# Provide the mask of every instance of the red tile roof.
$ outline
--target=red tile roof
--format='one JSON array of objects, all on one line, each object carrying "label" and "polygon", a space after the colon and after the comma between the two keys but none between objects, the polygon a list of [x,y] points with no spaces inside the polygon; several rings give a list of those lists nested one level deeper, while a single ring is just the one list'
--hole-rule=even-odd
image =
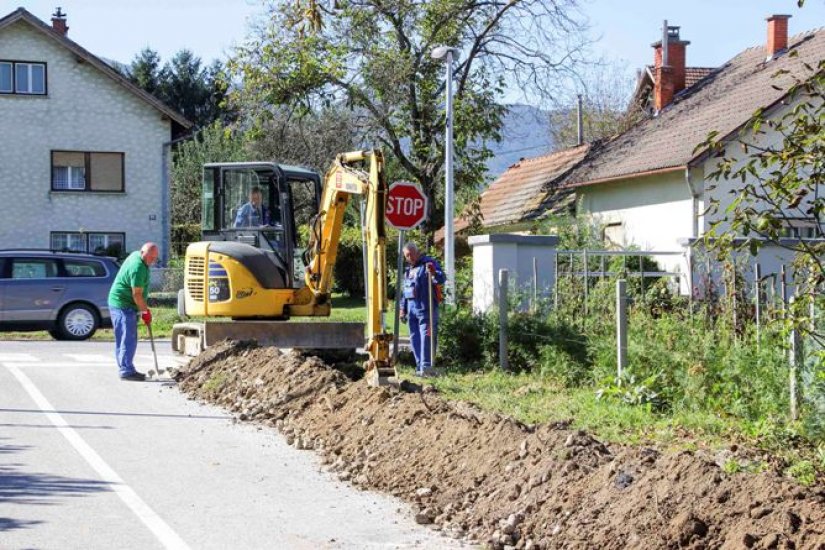
[{"label": "red tile roof", "polygon": [[[693,153],[696,146],[705,140],[709,132],[716,130],[723,136],[729,135],[745,123],[757,109],[772,106],[786,95],[785,91],[793,82],[793,75],[804,75],[803,62],[815,66],[825,57],[825,29],[816,29],[790,38],[788,51],[766,62],[766,47],[762,45],[745,50],[717,70],[711,72],[696,85],[677,94],[673,102],[655,117],[643,120],[627,131],[592,150],[585,160],[564,179],[564,186],[577,186],[687,166],[700,152]],[[773,78],[779,70],[786,70],[790,73]],[[789,55],[790,51],[798,52],[796,56]]]},{"label": "red tile roof", "polygon": [[[577,164],[586,154],[590,147],[586,144],[532,158],[520,160],[509,168],[481,194],[481,210],[484,226],[495,226],[515,223],[537,217],[554,203],[559,194],[555,182]],[[467,219],[460,218],[455,221],[455,231],[459,232],[468,226]],[[436,240],[441,240],[443,232],[443,228],[436,233]]]}]

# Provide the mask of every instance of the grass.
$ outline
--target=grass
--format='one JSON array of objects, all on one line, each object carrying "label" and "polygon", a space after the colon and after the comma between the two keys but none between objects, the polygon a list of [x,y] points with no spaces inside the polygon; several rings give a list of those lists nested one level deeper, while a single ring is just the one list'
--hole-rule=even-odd
[{"label": "grass", "polygon": [[[538,373],[509,374],[496,369],[465,373],[447,372],[436,378],[427,380],[447,399],[470,402],[487,411],[505,414],[527,424],[535,424],[566,420],[575,428],[586,430],[605,442],[633,445],[656,445],[664,449],[714,452],[735,443],[767,451],[783,459],[787,465],[784,473],[804,485],[815,484],[819,472],[825,471],[825,445],[815,448],[790,443],[797,440],[791,428],[766,421],[754,422],[733,417],[724,417],[704,411],[683,411],[657,412],[648,407],[628,404],[612,399],[598,399],[594,388],[566,388],[549,378]],[[744,466],[734,461],[725,465],[726,471],[759,472],[766,466],[759,461]],[[402,371],[402,377],[415,381],[407,365]]]},{"label": "grass", "polygon": [[[366,322],[367,310],[364,300],[341,295],[334,295],[332,299],[332,312],[329,318],[322,318],[331,322]],[[159,307],[151,307],[153,314],[153,333],[155,338],[170,338],[173,325],[181,321],[174,307]],[[0,340],[49,340],[53,338],[45,331],[36,331],[32,332],[0,332]],[[96,332],[92,339],[96,341],[114,341],[114,335],[112,329],[101,329]],[[145,326],[139,322],[139,339],[149,339],[148,331]],[[408,331],[406,325],[402,324],[400,334],[407,337]],[[388,318],[388,330],[392,332],[392,309]],[[307,318],[295,318],[294,321],[309,320],[319,320]],[[203,318],[192,318],[194,322]]]}]

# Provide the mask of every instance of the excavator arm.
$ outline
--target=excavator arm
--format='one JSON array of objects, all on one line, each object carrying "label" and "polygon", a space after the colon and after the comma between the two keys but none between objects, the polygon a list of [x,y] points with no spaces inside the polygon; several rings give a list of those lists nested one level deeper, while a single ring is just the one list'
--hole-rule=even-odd
[{"label": "excavator arm", "polygon": [[342,230],[345,210],[351,196],[360,195],[365,200],[367,268],[367,328],[369,337],[366,349],[370,359],[365,366],[370,384],[376,385],[388,383],[390,377],[396,375],[390,360],[389,345],[393,335],[386,333],[385,316],[387,309],[387,278],[385,212],[388,189],[385,177],[383,154],[378,150],[366,150],[339,154],[325,177],[320,209],[312,224],[307,267],[305,276],[306,288],[312,294],[311,303],[315,306],[322,306],[329,301],[334,267]]}]

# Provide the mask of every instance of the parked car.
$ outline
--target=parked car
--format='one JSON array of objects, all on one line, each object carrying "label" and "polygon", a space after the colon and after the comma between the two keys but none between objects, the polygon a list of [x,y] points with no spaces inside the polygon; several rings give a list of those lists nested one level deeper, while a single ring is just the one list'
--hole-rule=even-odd
[{"label": "parked car", "polygon": [[108,293],[119,268],[117,261],[113,258],[81,253],[26,249],[0,250],[0,331],[23,331],[46,330],[57,340],[84,340],[90,338],[99,327],[112,327],[107,302]]}]

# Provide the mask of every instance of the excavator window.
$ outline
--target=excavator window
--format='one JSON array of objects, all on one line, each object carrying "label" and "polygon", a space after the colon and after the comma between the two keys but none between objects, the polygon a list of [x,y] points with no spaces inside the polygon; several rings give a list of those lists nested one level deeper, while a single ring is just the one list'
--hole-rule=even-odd
[{"label": "excavator window", "polygon": [[292,207],[291,212],[291,224],[294,229],[293,234],[293,287],[300,288],[304,283],[305,264],[302,260],[304,253],[308,246],[312,220],[318,209],[318,198],[316,192],[316,185],[314,181],[298,179],[289,179],[287,183],[290,190]]}]

